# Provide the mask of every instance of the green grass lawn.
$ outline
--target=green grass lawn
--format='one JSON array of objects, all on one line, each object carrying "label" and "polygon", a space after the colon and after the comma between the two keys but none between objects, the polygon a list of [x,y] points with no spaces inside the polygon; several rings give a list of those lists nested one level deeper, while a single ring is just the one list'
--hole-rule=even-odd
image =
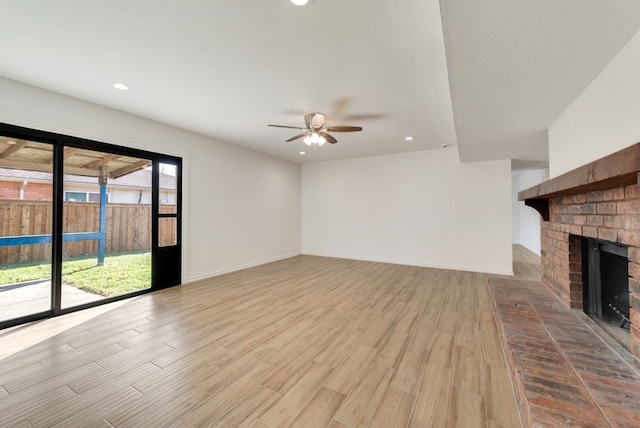
[{"label": "green grass lawn", "polygon": [[[115,296],[149,288],[151,284],[151,256],[150,252],[110,255],[106,256],[104,266],[97,266],[97,256],[68,259],[63,262],[62,283],[87,291],[107,297]],[[0,266],[0,285],[10,284],[41,279],[49,279],[51,275],[51,262],[30,262]]]}]

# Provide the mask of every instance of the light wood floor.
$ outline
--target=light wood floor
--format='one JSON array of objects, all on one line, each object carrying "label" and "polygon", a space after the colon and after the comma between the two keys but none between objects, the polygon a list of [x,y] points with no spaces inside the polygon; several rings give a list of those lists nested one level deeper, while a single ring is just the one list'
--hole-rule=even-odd
[{"label": "light wood floor", "polygon": [[487,276],[482,274],[306,256],[301,256],[140,297],[136,299],[0,332],[0,427],[198,427],[203,426],[298,427],[517,427],[521,425],[496,329],[487,290]]},{"label": "light wood floor", "polygon": [[541,261],[540,256],[535,254],[524,247],[520,245],[513,245],[513,265],[514,275],[513,279],[540,282],[541,280]]}]

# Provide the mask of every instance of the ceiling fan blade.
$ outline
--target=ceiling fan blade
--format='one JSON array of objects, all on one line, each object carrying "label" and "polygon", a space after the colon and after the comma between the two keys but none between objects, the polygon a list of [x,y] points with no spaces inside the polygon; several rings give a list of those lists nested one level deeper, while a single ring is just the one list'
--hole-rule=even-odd
[{"label": "ceiling fan blade", "polygon": [[329,134],[325,132],[319,132],[319,135],[323,137],[329,143],[333,144],[337,143],[337,141],[334,137]]},{"label": "ceiling fan blade", "polygon": [[304,130],[307,128],[298,127],[294,126],[290,126],[278,125],[269,124],[268,126],[273,127],[277,127],[282,128],[293,129]]},{"label": "ceiling fan blade", "polygon": [[304,116],[306,113],[307,115],[308,110],[294,109],[287,109],[289,110],[285,110],[282,112],[288,115],[297,116],[295,117]]},{"label": "ceiling fan blade", "polygon": [[333,102],[329,108],[329,116],[339,116],[344,112],[345,112],[351,100],[347,97],[342,97],[337,99]]},{"label": "ceiling fan blade", "polygon": [[326,119],[332,122],[336,122],[370,120],[385,118],[388,115],[384,114],[347,114],[345,115],[328,115]]},{"label": "ceiling fan blade", "polygon": [[304,133],[302,133],[295,136],[286,140],[285,142],[290,142],[303,137],[309,134],[306,132]]},{"label": "ceiling fan blade", "polygon": [[326,129],[327,132],[355,132],[362,131],[363,128],[358,126],[332,126],[327,128]]}]

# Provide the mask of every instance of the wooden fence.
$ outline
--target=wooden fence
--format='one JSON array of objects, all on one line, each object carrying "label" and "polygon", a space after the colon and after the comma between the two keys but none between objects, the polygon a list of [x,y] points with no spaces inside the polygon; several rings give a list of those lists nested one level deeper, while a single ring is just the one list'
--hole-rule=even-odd
[{"label": "wooden fence", "polygon": [[[107,208],[107,228],[106,253],[121,253],[150,250],[151,246],[151,204],[122,204],[108,203]],[[50,234],[52,229],[52,203],[48,201],[32,201],[0,200],[0,237]],[[65,233],[84,232],[97,232],[99,228],[99,204],[87,202],[65,202],[63,213],[63,229]],[[35,244],[0,247],[0,265],[11,263],[46,260],[51,258],[51,244]],[[64,257],[73,257],[87,255],[97,255],[98,240],[65,242],[63,246]],[[159,237],[160,244],[172,242],[176,233],[175,222],[164,222]],[[175,212],[175,205],[161,205],[160,212]]]}]

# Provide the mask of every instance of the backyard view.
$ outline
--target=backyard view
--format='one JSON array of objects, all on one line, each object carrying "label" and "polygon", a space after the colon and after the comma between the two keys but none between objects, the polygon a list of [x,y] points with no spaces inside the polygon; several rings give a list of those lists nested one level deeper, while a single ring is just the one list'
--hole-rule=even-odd
[{"label": "backyard view", "polygon": [[[66,307],[71,307],[133,292],[149,288],[151,283],[151,252],[140,253],[109,255],[105,257],[104,265],[98,265],[95,256],[83,257],[66,260],[62,266],[62,299]],[[12,319],[31,313],[48,310],[51,299],[51,261],[40,261],[38,262],[27,262],[0,266],[0,321]]]},{"label": "backyard view", "polygon": [[[53,175],[50,164],[53,158],[53,148],[51,144],[0,137],[0,322],[6,321],[51,310],[54,301],[63,309],[151,288],[152,206],[152,175],[151,160],[71,147],[64,147],[64,170],[62,209],[62,257],[61,261],[62,281],[58,289],[52,286]],[[160,212],[176,212],[176,181],[174,176],[160,173],[159,197]],[[168,218],[160,224],[158,240],[162,243],[175,243],[176,229],[175,222],[167,222]]]},{"label": "backyard view", "polygon": [[[106,256],[104,265],[97,265],[95,256],[70,259],[63,263],[62,272],[62,284],[105,297],[111,297],[148,288],[151,281],[151,256],[149,252],[138,253],[111,255]],[[51,265],[49,261],[43,261],[5,265],[0,267],[0,291],[5,287],[11,285],[15,287],[20,283],[33,282],[40,280],[49,281]]]}]

